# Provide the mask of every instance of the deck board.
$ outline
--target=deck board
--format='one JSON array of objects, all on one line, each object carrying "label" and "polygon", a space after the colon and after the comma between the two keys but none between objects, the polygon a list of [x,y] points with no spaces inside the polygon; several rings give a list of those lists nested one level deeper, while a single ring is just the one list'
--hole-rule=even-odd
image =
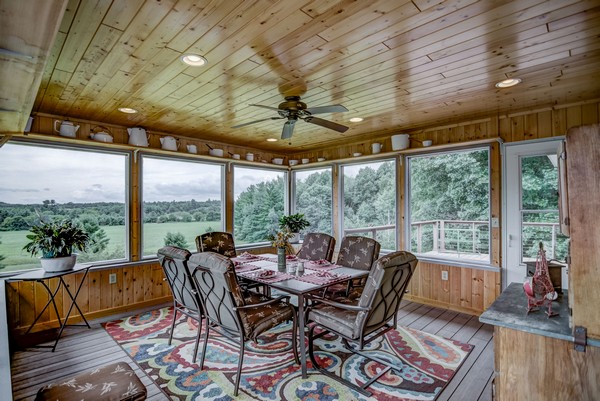
[{"label": "deck board", "polygon": [[[46,349],[33,348],[15,352],[11,359],[13,399],[28,401],[33,400],[38,389],[44,385],[111,362],[122,361],[128,362],[147,388],[148,400],[155,401],[167,400],[165,395],[106,332],[99,321],[91,323],[93,329],[69,328],[61,339],[54,354]],[[441,393],[437,401],[491,401],[493,370],[493,328],[479,322],[477,317],[407,301],[403,301],[397,317],[400,325],[472,344],[474,348],[453,379]]]}]

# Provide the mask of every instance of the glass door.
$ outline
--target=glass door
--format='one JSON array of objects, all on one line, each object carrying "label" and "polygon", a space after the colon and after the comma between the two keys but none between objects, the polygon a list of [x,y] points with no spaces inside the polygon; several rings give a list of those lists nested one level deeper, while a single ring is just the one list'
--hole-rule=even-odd
[{"label": "glass door", "polygon": [[557,150],[561,140],[550,140],[541,142],[511,145],[507,145],[505,155],[505,180],[506,184],[505,199],[505,223],[503,277],[503,289],[512,282],[523,282],[527,275],[526,262],[535,261],[539,247],[539,243],[542,242],[548,259],[564,261],[567,254],[567,238],[560,233],[558,205],[558,177]]}]

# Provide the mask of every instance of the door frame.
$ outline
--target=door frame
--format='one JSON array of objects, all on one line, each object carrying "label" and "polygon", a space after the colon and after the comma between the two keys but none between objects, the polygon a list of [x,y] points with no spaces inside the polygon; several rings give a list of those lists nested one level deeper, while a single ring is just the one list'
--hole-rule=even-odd
[{"label": "door frame", "polygon": [[[507,143],[502,144],[502,252],[502,290],[506,288],[510,283],[507,282],[509,274],[508,266],[509,262],[508,258],[509,246],[509,234],[514,229],[508,226],[509,222],[508,210],[507,206],[509,191],[509,185],[517,185],[518,207],[515,212],[519,214],[521,210],[520,161],[520,157],[525,156],[533,156],[537,154],[547,154],[551,151],[555,154],[560,143],[566,137],[562,136],[555,136],[547,138]],[[519,228],[519,234],[516,239],[519,245],[519,256],[521,251],[521,237]],[[525,265],[519,264],[522,268],[524,273],[523,279],[526,273]],[[516,178],[518,182],[510,181]],[[516,164],[514,159],[516,157]]]}]

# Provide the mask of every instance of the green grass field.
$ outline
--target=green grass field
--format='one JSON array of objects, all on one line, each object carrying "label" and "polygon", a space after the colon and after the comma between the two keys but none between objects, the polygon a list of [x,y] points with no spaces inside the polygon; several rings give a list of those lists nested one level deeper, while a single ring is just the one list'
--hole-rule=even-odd
[{"label": "green grass field", "polygon": [[[174,233],[178,232],[184,235],[188,249],[195,252],[195,237],[207,231],[207,227],[216,230],[221,230],[221,224],[218,220],[212,222],[185,222],[153,223],[145,224],[143,228],[143,255],[147,256],[155,255],[157,250],[164,245],[164,239],[168,232]],[[30,231],[12,231],[10,232],[0,232],[0,254],[6,258],[0,262],[0,264],[6,266],[0,273],[39,267],[37,260],[21,248],[28,242],[26,236]],[[125,249],[125,243],[126,233],[125,226],[104,226],[103,228],[110,239],[107,250],[110,254],[120,249]],[[122,258],[126,257],[123,253]]]}]

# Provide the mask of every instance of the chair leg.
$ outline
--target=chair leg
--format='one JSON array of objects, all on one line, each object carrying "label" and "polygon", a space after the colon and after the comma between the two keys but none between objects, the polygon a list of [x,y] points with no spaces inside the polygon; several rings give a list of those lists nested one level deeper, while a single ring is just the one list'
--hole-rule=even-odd
[{"label": "chair leg", "polygon": [[200,337],[201,333],[202,322],[202,318],[200,316],[200,320],[197,320],[198,324],[198,328],[197,330],[195,346],[193,353],[193,363],[195,363],[197,358],[197,354],[198,350]]},{"label": "chair leg", "polygon": [[[293,353],[295,360],[296,364],[300,364],[300,362],[298,352],[298,339],[297,341],[298,333],[298,329],[297,316],[294,309],[293,319],[292,317],[293,324],[292,333],[292,345]],[[299,328],[303,330],[305,328]]]},{"label": "chair leg", "polygon": [[236,381],[235,383],[234,396],[238,396],[239,385],[241,377],[241,372],[243,363],[244,351],[244,341],[242,337],[240,340],[240,350],[238,364]]},{"label": "chair leg", "polygon": [[174,332],[175,323],[177,318],[177,313],[178,311],[176,303],[174,301],[174,307],[173,305],[174,311],[173,318],[171,328],[169,340],[168,345],[171,345]]},{"label": "chair leg", "polygon": [[208,319],[204,318],[205,326],[205,331],[203,348],[200,363],[200,370],[203,370],[206,351],[208,342],[209,332],[209,328]]},{"label": "chair leg", "polygon": [[318,370],[321,373],[345,385],[350,387],[356,391],[368,397],[372,396],[372,392],[366,391],[368,390],[364,389],[370,385],[372,381],[369,381],[365,386],[365,388],[361,387],[333,373],[324,368],[317,363],[314,353],[314,339],[319,338],[323,336],[329,332],[325,331],[314,337],[314,331],[317,325],[315,324],[309,329],[308,340],[308,345],[309,357],[314,368]]}]

